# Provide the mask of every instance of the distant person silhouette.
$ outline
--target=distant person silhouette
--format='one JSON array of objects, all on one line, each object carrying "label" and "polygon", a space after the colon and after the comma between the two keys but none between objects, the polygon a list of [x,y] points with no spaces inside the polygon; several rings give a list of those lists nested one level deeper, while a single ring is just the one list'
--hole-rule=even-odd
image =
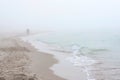
[{"label": "distant person silhouette", "polygon": [[27,29],[26,32],[28,36],[30,33],[30,29]]}]

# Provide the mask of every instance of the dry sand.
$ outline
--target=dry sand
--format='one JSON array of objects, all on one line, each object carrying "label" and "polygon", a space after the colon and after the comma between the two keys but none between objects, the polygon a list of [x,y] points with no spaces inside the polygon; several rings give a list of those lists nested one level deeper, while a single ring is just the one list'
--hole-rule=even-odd
[{"label": "dry sand", "polygon": [[[30,78],[35,78],[32,80],[60,80],[66,80],[62,78],[55,75],[53,71],[49,69],[52,66],[58,62],[53,56],[54,55],[52,55],[45,53],[39,52],[33,47],[28,43],[21,41],[19,38],[15,37],[11,37],[7,38],[0,38],[0,80],[4,80],[2,79],[3,77],[7,80],[31,80],[33,79]],[[22,79],[23,77],[25,79]],[[20,77],[21,79],[19,79]]]}]

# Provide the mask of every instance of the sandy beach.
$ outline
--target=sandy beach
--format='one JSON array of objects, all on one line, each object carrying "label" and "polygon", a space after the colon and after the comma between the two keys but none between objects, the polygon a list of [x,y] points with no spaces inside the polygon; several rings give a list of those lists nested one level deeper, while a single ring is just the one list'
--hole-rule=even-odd
[{"label": "sandy beach", "polygon": [[[107,58],[106,59],[107,53],[105,57],[104,55],[106,54],[98,54],[90,55],[92,54],[87,55],[88,57],[83,56],[79,57],[82,59],[76,61],[73,55],[73,54],[68,51],[64,51],[64,49],[60,48],[56,48],[55,45],[51,45],[43,42],[38,39],[36,38],[38,38],[37,34],[31,34],[28,36],[22,33],[23,34],[17,34],[1,35],[0,40],[0,80],[118,80],[120,72],[119,74],[120,67],[119,69],[119,65],[117,62],[114,66],[111,62],[105,62]],[[77,61],[81,63],[82,64],[75,65],[77,64],[73,64]],[[98,60],[94,63],[92,62],[94,62],[92,58],[93,58],[96,60]],[[84,62],[80,62],[83,60],[85,60]]]},{"label": "sandy beach", "polygon": [[58,62],[53,56],[53,55],[48,54],[46,53],[38,52],[37,49],[36,49],[32,46],[31,45],[31,44],[24,42],[17,37],[13,37],[14,36],[10,37],[4,37],[0,38],[0,80],[66,80],[62,78],[55,75],[53,71],[49,69],[52,66]]}]

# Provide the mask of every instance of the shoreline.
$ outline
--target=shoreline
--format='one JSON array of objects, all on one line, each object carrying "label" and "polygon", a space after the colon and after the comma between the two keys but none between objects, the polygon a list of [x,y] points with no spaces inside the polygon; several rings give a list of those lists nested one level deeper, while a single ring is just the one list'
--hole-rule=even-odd
[{"label": "shoreline", "polygon": [[[65,60],[67,55],[67,57],[70,56],[68,53],[61,51],[63,52],[59,51],[56,51],[56,48],[52,47],[51,45],[47,44],[48,46],[45,45],[46,43],[45,44],[39,40],[40,41],[35,40],[38,38],[35,39],[31,37],[29,38],[29,37],[25,39],[31,42],[28,42],[32,44],[32,46],[33,46],[37,49],[39,50],[37,51],[43,52],[54,55],[54,58],[60,62],[57,64],[55,64],[51,67],[49,68],[53,71],[54,71],[55,74],[68,80],[92,80],[107,79],[111,80],[115,79],[119,79],[119,76],[116,76],[120,74],[115,72],[118,71],[119,71],[119,67],[118,64],[113,66],[113,64],[107,64],[109,63],[104,61],[107,61],[104,59],[109,59],[103,56],[106,54],[102,55],[97,54],[95,55],[87,55],[87,56],[92,58],[98,61],[98,62],[90,66],[82,68],[79,67],[81,66],[76,67],[68,61]],[[113,75],[118,74],[115,76]],[[112,67],[107,67],[110,66]],[[106,51],[105,53],[107,53]],[[107,54],[106,56],[108,56]],[[110,74],[107,74],[108,73]]]},{"label": "shoreline", "polygon": [[[52,46],[39,40],[39,42],[34,35],[30,35],[29,36],[21,34],[8,35],[6,34],[7,36],[2,35],[0,38],[0,74],[0,80],[5,78],[5,80],[18,80],[20,79],[12,79],[14,78],[18,78],[18,77],[25,80],[30,80],[29,78],[33,78],[32,80],[79,80],[91,80],[91,79],[86,79],[88,75],[89,76],[95,78],[95,79],[96,80],[103,79],[107,79],[111,80],[115,79],[119,79],[119,73],[120,69],[118,63],[117,65],[118,61],[114,66],[111,62],[108,61],[107,63],[107,57],[109,52],[104,52],[103,54],[87,55],[87,56],[95,59],[96,60],[99,62],[87,68],[85,67],[83,68],[79,66],[74,66],[74,64],[67,60],[66,57],[69,58],[70,56],[69,52],[67,52],[63,50],[59,50],[59,48],[56,49],[56,47],[54,45]],[[89,69],[92,72],[88,72]],[[93,78],[92,80],[95,80]],[[30,38],[28,37],[30,36]],[[24,39],[25,37],[25,41]],[[116,72],[117,70],[117,74]],[[87,72],[87,76],[86,74]],[[110,74],[107,74],[108,73]],[[92,75],[89,75],[90,74]]]},{"label": "shoreline", "polygon": [[[12,53],[13,52],[15,51],[15,54],[19,54],[22,53],[27,56],[28,59],[25,65],[27,64],[27,66],[22,66],[28,69],[23,70],[25,73],[27,75],[31,77],[31,76],[35,78],[38,78],[38,80],[78,80],[78,79],[82,80],[86,80],[87,76],[85,71],[84,71],[82,67],[75,67],[71,62],[66,59],[72,55],[68,53],[70,52],[58,51],[57,52],[55,47],[48,44],[43,43],[40,41],[35,40],[33,36],[31,35],[28,36],[13,36],[6,39],[6,43],[9,43],[9,39],[10,41],[10,46],[9,48],[12,49]],[[24,60],[22,60],[22,56],[21,59],[23,62],[24,64]],[[6,49],[6,45],[5,47],[4,51]],[[11,45],[13,45],[12,48],[11,47]],[[15,57],[17,56],[12,55]],[[17,53],[16,51],[17,50]]]},{"label": "shoreline", "polygon": [[75,67],[70,61],[69,62],[67,58],[71,56],[71,54],[69,54],[69,52],[64,51],[66,52],[61,51],[63,52],[59,51],[61,52],[54,50],[57,48],[53,48],[55,47],[48,44],[44,43],[40,41],[34,40],[35,39],[31,37],[33,36],[29,36],[27,37],[21,37],[21,40],[25,41],[23,42],[27,42],[29,43],[36,49],[40,52],[49,54],[53,56],[55,60],[56,58],[57,62],[58,60],[59,62],[50,67],[50,71],[51,69],[54,73],[56,75],[66,79],[67,80],[78,80],[78,79],[82,80],[86,80],[87,76],[85,71],[84,71],[82,67]]},{"label": "shoreline", "polygon": [[[53,71],[49,68],[53,66],[53,65],[58,63],[58,60],[54,58],[54,55],[47,53],[38,51],[36,48],[29,43],[22,41],[26,44],[29,44],[27,45],[32,47],[31,48],[35,50],[36,54],[31,53],[29,54],[28,55],[31,60],[32,61],[33,61],[30,67],[30,71],[31,69],[33,73],[38,73],[36,74],[39,78],[40,77],[40,79],[45,80],[66,80],[54,74],[54,71]],[[37,65],[38,67],[39,68],[36,67]],[[40,73],[40,76],[39,75]]]}]

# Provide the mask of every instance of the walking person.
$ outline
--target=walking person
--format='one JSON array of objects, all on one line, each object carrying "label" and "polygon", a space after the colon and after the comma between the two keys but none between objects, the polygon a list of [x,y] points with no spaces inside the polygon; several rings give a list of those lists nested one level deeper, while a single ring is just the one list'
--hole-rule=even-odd
[{"label": "walking person", "polygon": [[30,33],[30,29],[27,29],[26,32],[27,35],[31,34]]}]

